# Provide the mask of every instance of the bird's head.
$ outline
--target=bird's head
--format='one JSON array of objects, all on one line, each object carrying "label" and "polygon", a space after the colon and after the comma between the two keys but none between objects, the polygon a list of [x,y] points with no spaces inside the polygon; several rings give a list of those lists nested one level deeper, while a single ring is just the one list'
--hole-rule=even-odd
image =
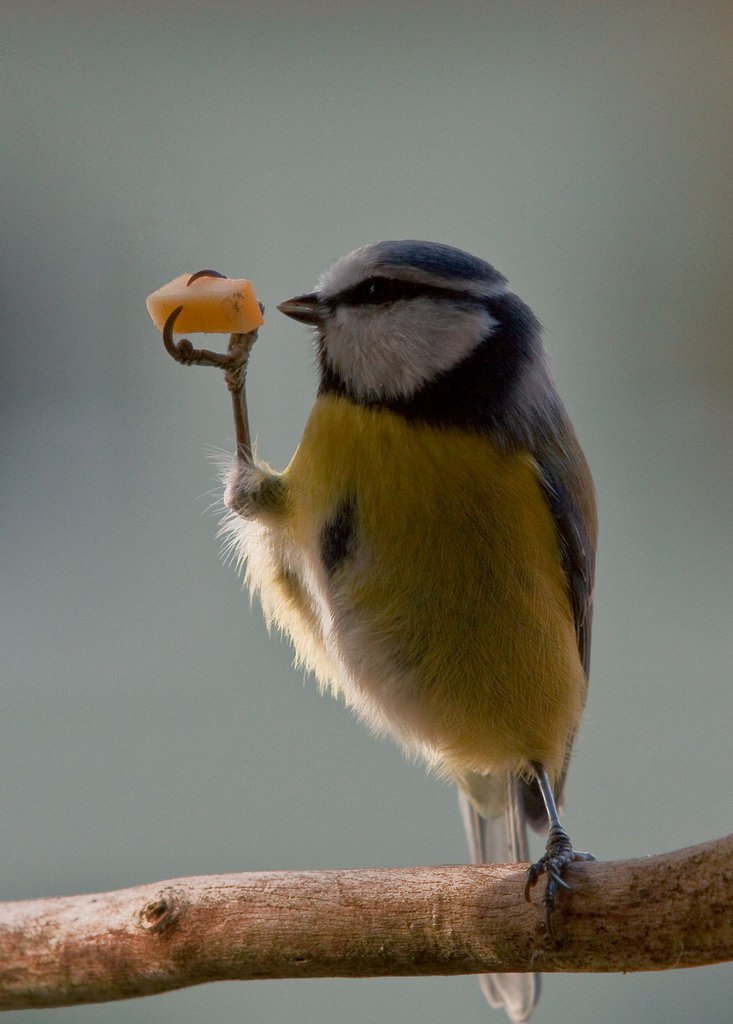
[{"label": "bird's head", "polygon": [[363,404],[389,406],[408,415],[469,426],[505,425],[508,433],[516,433],[520,419],[537,398],[543,402],[552,388],[546,368],[539,324],[527,306],[509,290],[506,279],[487,262],[448,245],[422,240],[382,241],[356,249],[341,258],[322,275],[314,290],[278,305],[281,312],[315,329],[322,391],[334,391]]}]

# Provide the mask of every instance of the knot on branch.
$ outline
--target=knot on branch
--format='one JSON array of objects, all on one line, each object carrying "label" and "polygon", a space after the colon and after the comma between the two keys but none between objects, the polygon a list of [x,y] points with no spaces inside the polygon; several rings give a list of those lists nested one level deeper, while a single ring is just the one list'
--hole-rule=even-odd
[{"label": "knot on branch", "polygon": [[163,890],[158,898],[148,902],[139,912],[138,917],[140,927],[146,931],[155,934],[161,934],[166,931],[179,920],[185,909],[185,901],[180,893],[173,889]]}]

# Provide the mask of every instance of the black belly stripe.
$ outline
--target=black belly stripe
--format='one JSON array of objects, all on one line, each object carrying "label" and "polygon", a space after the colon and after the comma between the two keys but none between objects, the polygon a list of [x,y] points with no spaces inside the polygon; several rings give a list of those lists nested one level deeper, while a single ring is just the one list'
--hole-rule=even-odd
[{"label": "black belly stripe", "polygon": [[320,543],[321,557],[329,576],[333,575],[343,562],[354,554],[356,545],[356,506],[353,498],[349,497],[342,500],[336,508],[334,513],[324,526],[321,534]]}]

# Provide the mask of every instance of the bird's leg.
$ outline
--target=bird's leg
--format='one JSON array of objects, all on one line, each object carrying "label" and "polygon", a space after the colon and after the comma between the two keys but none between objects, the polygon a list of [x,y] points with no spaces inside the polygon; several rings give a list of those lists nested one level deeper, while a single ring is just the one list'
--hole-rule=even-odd
[{"label": "bird's leg", "polygon": [[525,885],[525,898],[530,901],[530,891],[542,874],[548,876],[544,898],[547,930],[552,939],[551,919],[555,906],[556,895],[560,886],[568,891],[571,887],[563,878],[563,873],[568,865],[577,861],[587,861],[596,859],[590,854],[574,851],[570,838],[560,821],[552,787],[546,769],[537,763],[534,768],[548,817],[549,829],[545,854],[529,868]]},{"label": "bird's leg", "polygon": [[228,349],[229,364],[224,371],[225,381],[231,396],[235,430],[237,461],[249,467],[253,466],[253,459],[245,387],[249,355],[257,337],[257,329],[247,334],[231,334]]},{"label": "bird's leg", "polygon": [[[183,307],[171,311],[163,328],[163,339],[167,351],[179,364],[214,366],[223,370],[227,387],[231,396],[235,428],[236,452],[226,478],[224,502],[229,509],[246,519],[265,515],[280,516],[287,507],[287,493],[282,477],[254,460],[248,417],[245,386],[249,356],[258,334],[257,328],[247,334],[231,334],[226,354],[203,349],[196,349],[188,339],[184,338],[175,341],[173,334],[175,323]],[[223,276],[214,271],[205,270],[193,275],[189,282],[201,276]],[[264,307],[260,302],[260,309],[264,314]]]},{"label": "bird's leg", "polygon": [[228,352],[231,362],[225,369],[225,380],[231,396],[235,427],[236,453],[225,481],[224,504],[233,512],[246,519],[268,514],[278,516],[284,511],[287,503],[285,488],[281,475],[256,462],[253,455],[246,400],[245,381],[249,354],[258,334],[256,330],[247,334],[233,334],[230,338]]}]

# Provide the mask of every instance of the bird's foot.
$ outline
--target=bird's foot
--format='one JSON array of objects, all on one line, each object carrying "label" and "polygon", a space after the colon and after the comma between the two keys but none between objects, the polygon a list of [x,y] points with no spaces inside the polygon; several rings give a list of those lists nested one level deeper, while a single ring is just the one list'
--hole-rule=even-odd
[{"label": "bird's foot", "polygon": [[[245,391],[246,372],[250,353],[259,333],[257,328],[245,334],[236,333],[230,335],[227,353],[221,353],[195,348],[189,339],[183,338],[176,341],[173,336],[176,321],[184,306],[178,306],[169,314],[163,329],[163,339],[166,350],[176,362],[182,365],[193,365],[214,366],[224,371],[225,381],[232,398],[238,458],[249,466],[253,464]],[[225,277],[214,270],[201,270],[189,278],[188,285],[200,277]],[[264,306],[259,302],[260,309],[264,314]]]},{"label": "bird's foot", "polygon": [[556,902],[557,893],[560,888],[570,890],[571,886],[564,880],[563,875],[567,866],[574,862],[595,860],[592,854],[573,850],[570,838],[561,826],[553,825],[549,832],[545,854],[528,869],[525,887],[525,897],[529,902],[532,888],[543,874],[547,877],[545,893],[543,898],[547,930],[550,937],[554,939],[551,921]]},{"label": "bird's foot", "polygon": [[[173,359],[182,365],[195,365],[214,366],[224,370],[230,391],[234,391],[243,386],[243,379],[250,351],[257,338],[257,328],[247,334],[231,334],[227,353],[219,353],[206,349],[197,349],[186,337],[176,341],[173,336],[176,321],[184,306],[179,306],[170,313],[163,328],[163,340],[166,349]],[[225,276],[214,270],[201,270],[191,276],[187,285],[204,276],[221,278]]]}]

